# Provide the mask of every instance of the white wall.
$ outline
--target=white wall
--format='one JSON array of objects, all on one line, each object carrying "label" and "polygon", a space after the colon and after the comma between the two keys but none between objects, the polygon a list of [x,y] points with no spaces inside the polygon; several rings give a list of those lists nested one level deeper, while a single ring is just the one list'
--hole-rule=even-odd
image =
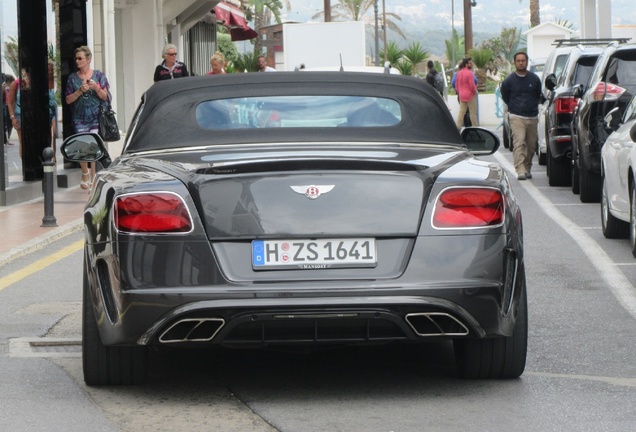
[{"label": "white wall", "polygon": [[[478,117],[481,126],[497,126],[501,124],[503,119],[496,116],[496,96],[493,94],[480,94],[478,97]],[[454,119],[456,119],[459,109],[456,95],[453,94],[448,96],[447,105]]]},{"label": "white wall", "polygon": [[117,115],[121,129],[128,130],[128,124],[143,94],[153,83],[154,68],[162,61],[161,54],[163,47],[157,39],[155,29],[158,24],[154,0],[138,0],[134,6],[121,9],[121,18],[118,23],[121,33],[126,35],[125,42],[117,54],[117,62],[119,66],[118,84],[122,89],[121,94],[124,99],[119,101]]},{"label": "white wall", "polygon": [[292,71],[301,64],[305,64],[306,68],[331,67],[339,67],[342,58],[342,66],[365,66],[365,35],[364,22],[360,21],[338,22],[283,24],[284,70]]}]

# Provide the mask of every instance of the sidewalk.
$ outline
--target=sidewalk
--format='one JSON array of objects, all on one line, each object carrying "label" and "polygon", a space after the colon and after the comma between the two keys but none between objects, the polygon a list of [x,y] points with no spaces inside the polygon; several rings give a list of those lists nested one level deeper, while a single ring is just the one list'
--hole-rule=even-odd
[{"label": "sidewalk", "polygon": [[81,230],[83,225],[83,210],[89,195],[87,191],[76,186],[68,189],[56,191],[54,195],[53,215],[56,219],[57,227],[42,227],[42,220],[45,214],[43,197],[28,202],[0,208],[0,266],[18,257],[37,249],[54,240],[75,231]]},{"label": "sidewalk", "polygon": [[[83,224],[83,209],[89,195],[87,190],[79,188],[80,169],[64,169],[63,159],[59,151],[61,140],[57,142],[57,159],[56,174],[61,174],[66,182],[66,187],[55,187],[54,194],[53,215],[56,219],[57,227],[42,227],[42,220],[45,214],[44,203],[44,196],[42,192],[42,182],[23,182],[16,133],[12,137],[13,146],[4,146],[7,157],[8,187],[27,198],[23,201],[6,206],[0,206],[0,265],[26,254],[41,247],[45,244],[72,232],[81,229]],[[57,177],[58,186],[61,178]]]}]

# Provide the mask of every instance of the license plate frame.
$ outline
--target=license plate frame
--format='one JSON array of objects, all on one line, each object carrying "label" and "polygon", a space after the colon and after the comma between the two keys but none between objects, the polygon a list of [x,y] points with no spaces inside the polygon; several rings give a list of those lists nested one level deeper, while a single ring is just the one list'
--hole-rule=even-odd
[{"label": "license plate frame", "polygon": [[372,268],[377,266],[377,247],[375,238],[328,238],[326,239],[287,239],[265,240],[254,240],[251,244],[252,268],[259,271],[264,270],[297,269],[306,270],[344,268]]}]

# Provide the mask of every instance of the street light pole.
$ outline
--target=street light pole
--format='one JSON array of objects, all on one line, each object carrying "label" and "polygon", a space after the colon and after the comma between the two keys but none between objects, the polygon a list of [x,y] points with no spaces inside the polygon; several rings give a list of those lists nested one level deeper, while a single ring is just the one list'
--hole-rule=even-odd
[{"label": "street light pole", "polygon": [[376,66],[379,66],[380,62],[379,49],[379,28],[378,5],[378,0],[375,0],[374,3],[375,28],[375,63]]},{"label": "street light pole", "polygon": [[331,9],[330,0],[324,0],[324,21],[327,22],[331,22]]},{"label": "street light pole", "polygon": [[464,0],[464,30],[465,52],[466,57],[469,51],[473,48],[473,40],[472,17],[472,6],[476,6],[476,1],[472,0]]},{"label": "street light pole", "polygon": [[451,11],[452,16],[451,20],[452,24],[451,45],[451,67],[454,68],[456,64],[456,59],[455,61],[456,53],[455,54],[456,46],[455,30],[454,21],[454,4],[455,0],[452,0],[452,13]]},{"label": "street light pole", "polygon": [[383,25],[383,31],[384,53],[384,62],[385,64],[388,60],[387,45],[387,36],[386,15],[385,0],[382,0]]}]

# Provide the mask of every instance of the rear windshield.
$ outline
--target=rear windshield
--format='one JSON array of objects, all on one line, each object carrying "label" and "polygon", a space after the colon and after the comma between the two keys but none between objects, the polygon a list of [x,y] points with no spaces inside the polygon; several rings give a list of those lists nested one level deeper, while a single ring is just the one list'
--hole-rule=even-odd
[{"label": "rear windshield", "polygon": [[585,90],[590,79],[592,73],[594,69],[595,64],[598,57],[582,57],[579,61],[576,67],[572,81],[572,85],[583,84]]},{"label": "rear windshield", "polygon": [[397,125],[402,117],[399,103],[394,100],[374,97],[335,95],[337,96],[268,96],[210,100],[199,103],[196,109],[196,122],[201,128],[211,130],[263,128],[322,128],[345,127],[384,127]]}]

